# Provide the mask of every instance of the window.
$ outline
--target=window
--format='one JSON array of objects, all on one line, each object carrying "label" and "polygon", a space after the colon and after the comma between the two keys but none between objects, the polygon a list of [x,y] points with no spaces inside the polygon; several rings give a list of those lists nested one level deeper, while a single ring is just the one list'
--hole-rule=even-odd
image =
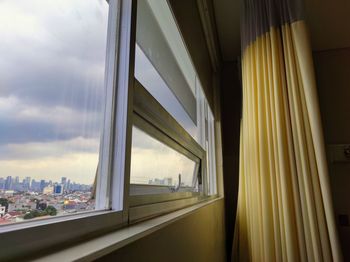
[{"label": "window", "polygon": [[[2,244],[1,260],[28,254],[96,232],[121,225],[124,219],[122,209],[124,184],[120,177],[120,173],[113,171],[114,148],[122,149],[124,145],[114,140],[116,127],[125,129],[126,110],[121,110],[125,105],[115,100],[125,100],[128,84],[121,82],[129,76],[128,63],[114,59],[121,54],[125,54],[130,46],[130,40],[118,45],[117,39],[129,29],[131,24],[131,2],[126,1],[121,8],[118,0],[69,0],[52,1],[30,0],[26,1],[10,0],[0,1],[0,35],[3,40],[0,44],[0,53],[2,58],[0,62],[0,125],[1,129],[0,138],[0,229]],[[117,16],[119,11],[124,13],[123,19]],[[110,184],[115,188],[112,195]],[[116,83],[116,74],[121,83]]]},{"label": "window", "polygon": [[23,221],[44,216],[58,216],[79,212],[95,210],[95,202],[92,190],[99,160],[100,140],[103,130],[105,90],[104,81],[108,16],[108,2],[95,0],[55,1],[4,1],[0,2],[0,31],[2,40],[0,45],[1,65],[0,75],[2,80],[0,92],[1,151],[0,156],[0,196],[6,209],[0,220],[1,224]]},{"label": "window", "polygon": [[[0,231],[2,239],[6,239],[0,259],[12,258],[86,236],[113,229],[144,219],[195,204],[216,194],[215,149],[214,119],[187,51],[166,0],[137,0],[137,15],[133,6],[136,2],[125,0],[57,0],[49,2],[38,0],[5,0],[0,2],[0,35],[3,40],[0,44],[0,127]],[[21,241],[23,234],[27,237],[27,241]]]},{"label": "window", "polygon": [[[169,206],[164,207],[164,202],[177,208],[207,196],[216,194],[216,175],[214,135],[214,118],[209,107],[194,69],[170,11],[165,1],[159,1],[148,0],[138,2],[135,55],[135,71],[134,98],[131,159],[129,194],[130,215],[128,220],[133,221],[161,213],[164,209],[169,210]],[[174,201],[183,201],[177,206]]]},{"label": "window", "polygon": [[[194,139],[156,100],[137,80],[135,80],[133,92],[133,124],[130,179],[129,192],[129,212],[129,220],[132,222],[152,216],[187,206],[194,203],[205,196],[203,178],[206,173],[206,154],[203,148]],[[152,161],[153,163],[144,164],[148,161]],[[157,157],[158,161],[154,161]]]},{"label": "window", "polygon": [[200,159],[178,146],[178,150],[173,149],[169,144],[175,147],[171,140],[163,136],[164,144],[155,138],[134,126],[133,129],[133,137],[131,159],[130,183],[134,185],[130,190],[130,195],[137,195],[161,193],[182,192],[194,192],[198,191],[198,178]]}]

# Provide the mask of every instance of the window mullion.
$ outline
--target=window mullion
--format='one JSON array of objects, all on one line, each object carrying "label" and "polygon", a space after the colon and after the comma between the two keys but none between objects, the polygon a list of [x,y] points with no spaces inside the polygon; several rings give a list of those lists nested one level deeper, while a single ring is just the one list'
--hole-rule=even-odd
[{"label": "window mullion", "polygon": [[118,35],[117,33],[119,29],[119,15],[118,13],[120,2],[119,0],[109,0],[109,13],[107,37],[106,57],[105,68],[105,96],[104,100],[105,108],[103,132],[101,139],[100,153],[98,169],[97,182],[96,209],[106,209],[110,208],[110,187],[109,187],[111,179],[112,158],[113,146],[115,101],[115,87],[114,82],[116,67],[116,58],[118,46]]},{"label": "window mullion", "polygon": [[115,110],[116,110],[114,142],[113,163],[111,187],[112,208],[118,210],[123,210],[123,219],[125,223],[128,219],[128,209],[129,181],[130,158],[131,144],[131,134],[132,126],[131,122],[132,114],[132,90],[134,70],[134,60],[136,17],[136,0],[119,0],[120,9],[119,22],[119,35],[116,59],[117,63],[116,74],[114,83],[116,92],[115,96],[116,102]]}]

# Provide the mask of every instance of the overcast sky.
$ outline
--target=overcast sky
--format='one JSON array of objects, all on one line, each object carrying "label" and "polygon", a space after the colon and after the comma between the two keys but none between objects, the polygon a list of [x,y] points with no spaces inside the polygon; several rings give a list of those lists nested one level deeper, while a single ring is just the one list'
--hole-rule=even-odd
[{"label": "overcast sky", "polygon": [[[105,51],[107,34],[108,4],[105,0],[61,0],[57,1],[37,0],[0,0],[0,7],[0,173],[0,177],[10,176],[23,178],[27,176],[37,180],[41,179],[57,181],[63,176],[80,183],[91,184],[94,178],[98,160],[99,144],[103,115]],[[168,109],[195,137],[195,126],[161,79],[141,51],[137,50],[135,74],[144,85],[150,86],[150,91],[166,104],[170,105]],[[136,162],[141,163],[160,154],[156,149],[144,151],[142,143],[134,143],[134,147],[140,147],[134,151]],[[152,172],[152,167],[140,169],[134,167],[135,176],[150,174],[161,176],[159,172]],[[178,157],[162,156],[169,165],[175,165]]]},{"label": "overcast sky", "polygon": [[36,0],[1,0],[0,5],[0,121],[0,177],[15,176],[58,181],[64,175],[74,181],[88,184],[92,182],[97,163],[102,115],[102,109],[106,37],[107,28],[108,6],[106,0],[62,0],[58,1]]}]

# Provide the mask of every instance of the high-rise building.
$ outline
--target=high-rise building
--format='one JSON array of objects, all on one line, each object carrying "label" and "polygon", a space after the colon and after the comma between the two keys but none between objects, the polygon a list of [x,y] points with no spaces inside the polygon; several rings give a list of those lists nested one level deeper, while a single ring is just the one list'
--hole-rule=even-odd
[{"label": "high-rise building", "polygon": [[5,188],[5,179],[4,178],[0,178],[0,190],[4,190]]},{"label": "high-rise building", "polygon": [[63,184],[54,184],[53,194],[58,195],[62,195],[63,193]]},{"label": "high-rise building", "polygon": [[41,183],[41,181],[36,181],[34,178],[31,182],[31,187],[29,188],[33,191],[38,192],[42,192]]},{"label": "high-rise building", "polygon": [[25,177],[27,178],[23,179],[23,189],[25,190],[29,190],[30,188],[31,178],[29,177]]},{"label": "high-rise building", "polygon": [[13,182],[12,184],[13,180],[12,182],[12,178],[13,177],[9,176],[6,178],[5,185],[5,190],[11,190],[13,186]]},{"label": "high-rise building", "polygon": [[40,183],[40,190],[42,193],[46,185],[45,184],[45,180],[41,180]]},{"label": "high-rise building", "polygon": [[31,180],[31,177],[26,177],[25,180],[27,184],[30,184]]},{"label": "high-rise building", "polygon": [[33,190],[36,190],[36,182],[34,178],[31,182],[30,188]]}]

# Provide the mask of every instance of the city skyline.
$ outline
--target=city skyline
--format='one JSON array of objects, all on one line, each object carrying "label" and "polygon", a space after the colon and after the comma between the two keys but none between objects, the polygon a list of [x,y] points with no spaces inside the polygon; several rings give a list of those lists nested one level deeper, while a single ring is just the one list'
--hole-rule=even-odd
[{"label": "city skyline", "polygon": [[19,176],[8,176],[4,177],[0,177],[0,190],[12,190],[18,192],[34,191],[39,192],[43,191],[44,187],[57,185],[61,185],[67,189],[77,190],[81,189],[86,190],[94,185],[92,184],[88,184],[78,183],[74,181],[67,177],[63,177],[59,180],[54,181],[50,179],[35,179],[28,176],[24,178],[20,178]]},{"label": "city skyline", "polygon": [[[64,180],[69,181],[72,183],[82,184],[84,183],[80,183],[77,181],[72,180],[68,177],[62,177],[58,180],[55,181],[51,179],[45,178],[47,179],[36,179],[30,176],[20,177],[21,176],[14,176],[8,175],[10,176],[0,176],[0,179],[7,179],[5,178],[10,177],[16,179],[18,177],[19,179],[19,181],[23,181],[29,178],[32,182],[32,180],[39,181],[43,180],[48,182],[50,181],[54,183],[58,183],[59,182],[63,180],[61,179],[66,179]],[[90,183],[91,186],[94,183]],[[88,183],[87,185],[89,185]]]}]

